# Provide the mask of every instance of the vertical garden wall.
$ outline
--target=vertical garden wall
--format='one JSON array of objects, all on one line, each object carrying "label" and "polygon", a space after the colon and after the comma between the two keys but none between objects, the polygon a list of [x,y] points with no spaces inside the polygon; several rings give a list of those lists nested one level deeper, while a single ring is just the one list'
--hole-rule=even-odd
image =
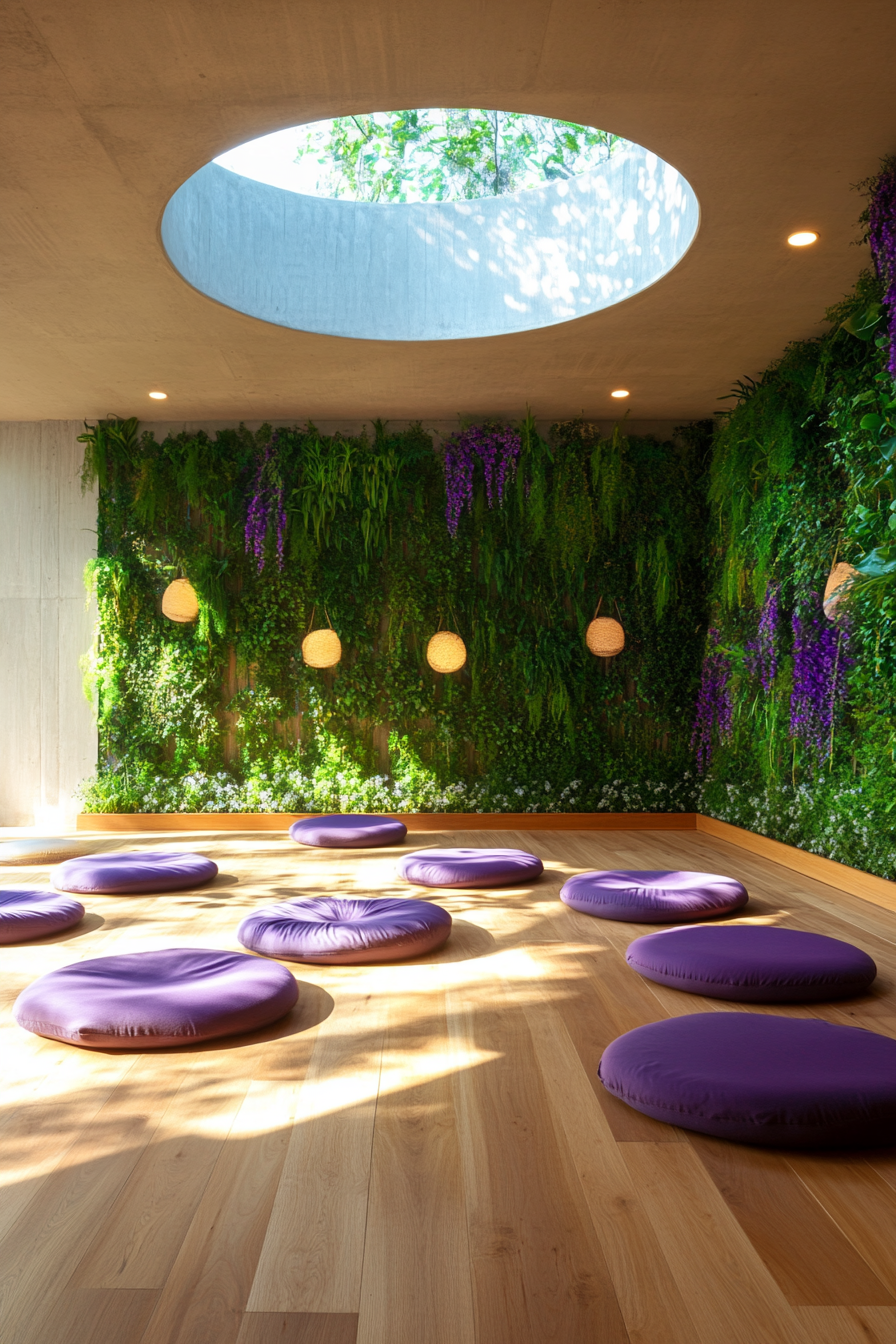
[{"label": "vertical garden wall", "polygon": [[[99,483],[98,557],[91,574],[100,606],[99,634],[87,677],[99,713],[100,768],[84,790],[85,808],[110,811],[355,809],[540,811],[691,809],[697,790],[689,743],[706,621],[706,482],[711,425],[688,426],[669,444],[617,433],[608,439],[583,422],[558,424],[543,438],[531,418],[519,425],[471,425],[440,445],[418,427],[398,434],[378,422],[368,437],[323,437],[313,426],[155,438],[132,422],[105,422],[86,432],[85,477]],[[451,677],[433,673],[425,660],[426,641],[441,628],[456,630],[468,645],[467,665]],[[584,632],[598,605],[626,628],[626,649],[610,661],[587,652]],[[300,645],[309,628],[333,624],[344,654],[332,672],[306,667]],[[162,591],[177,576],[187,577],[199,596],[199,620],[175,625],[161,613]]]},{"label": "vertical garden wall", "polygon": [[[891,161],[866,188],[871,202],[863,219],[874,262],[849,297],[828,312],[828,329],[820,339],[793,343],[759,379],[738,385],[733,407],[715,436],[709,487],[709,545],[713,558],[710,621],[693,739],[702,776],[701,811],[890,878],[896,871],[896,478],[893,461],[896,450],[896,327],[896,169]],[[839,562],[856,570],[829,620],[822,605],[831,568]]]}]

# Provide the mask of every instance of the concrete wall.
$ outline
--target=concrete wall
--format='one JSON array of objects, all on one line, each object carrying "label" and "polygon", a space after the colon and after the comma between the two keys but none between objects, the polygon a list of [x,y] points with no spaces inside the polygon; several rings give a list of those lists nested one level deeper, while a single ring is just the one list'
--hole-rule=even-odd
[{"label": "concrete wall", "polygon": [[94,615],[87,605],[83,581],[84,564],[95,552],[96,501],[93,495],[82,496],[79,475],[83,447],[75,441],[83,426],[77,421],[0,423],[0,499],[3,511],[0,545],[0,825],[50,828],[68,822],[76,810],[73,789],[96,765],[96,733],[91,709],[84,697],[79,661],[92,642]]}]

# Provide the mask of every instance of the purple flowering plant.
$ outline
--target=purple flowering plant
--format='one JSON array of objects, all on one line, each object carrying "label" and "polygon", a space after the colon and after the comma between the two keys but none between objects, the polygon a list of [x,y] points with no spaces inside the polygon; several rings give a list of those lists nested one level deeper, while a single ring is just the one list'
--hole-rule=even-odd
[{"label": "purple flowering plant", "polygon": [[779,590],[776,585],[770,584],[767,588],[759,619],[756,639],[746,643],[744,651],[744,666],[754,676],[758,676],[764,693],[769,694],[778,669]]},{"label": "purple flowering plant", "polygon": [[720,635],[716,629],[709,629],[709,649],[704,659],[691,740],[691,746],[696,754],[698,771],[702,774],[709,768],[716,743],[731,737],[733,714],[731,683],[731,663],[725,651],[718,647]]},{"label": "purple flowering plant", "polygon": [[263,571],[269,534],[273,527],[278,568],[282,570],[286,521],[283,480],[277,451],[278,431],[275,431],[257,460],[251,486],[245,527],[244,550],[255,558],[259,574]]},{"label": "purple flowering plant", "polygon": [[868,213],[868,238],[877,275],[883,288],[883,301],[888,313],[889,347],[889,373],[896,379],[896,157],[889,158],[875,181]]},{"label": "purple flowering plant", "polygon": [[793,647],[793,684],[790,703],[790,736],[808,746],[819,766],[832,754],[834,726],[837,708],[845,700],[847,692],[847,672],[854,662],[849,652],[849,632],[843,622],[831,622],[824,616],[820,596],[812,593],[792,615]]},{"label": "purple flowering plant", "polygon": [[478,425],[470,427],[448,439],[445,446],[444,467],[446,494],[446,516],[449,534],[456,536],[461,517],[466,509],[472,510],[475,476],[477,463],[481,464],[485,480],[487,504],[490,509],[503,502],[505,488],[514,477],[521,450],[521,434],[509,426]]}]

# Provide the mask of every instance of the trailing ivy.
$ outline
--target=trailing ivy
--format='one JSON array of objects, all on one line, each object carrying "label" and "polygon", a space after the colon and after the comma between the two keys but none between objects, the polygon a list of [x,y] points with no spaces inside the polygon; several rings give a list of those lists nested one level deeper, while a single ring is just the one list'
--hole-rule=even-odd
[{"label": "trailing ivy", "polygon": [[[609,440],[584,421],[559,423],[545,439],[530,415],[519,425],[474,425],[439,448],[419,426],[397,433],[378,421],[370,434],[323,436],[313,425],[173,435],[160,442],[133,422],[105,421],[86,429],[84,479],[98,484],[98,555],[89,572],[99,606],[98,638],[87,670],[99,722],[100,764],[82,794],[87,810],[307,810],[366,807],[406,810],[663,810],[692,807],[696,784],[687,746],[705,628],[705,484],[712,425],[685,426],[670,444],[617,432]],[[599,601],[623,618],[626,651],[606,665],[586,652],[583,633]],[[450,678],[434,675],[425,662],[426,641],[440,626],[457,630],[468,644],[468,666]],[[299,649],[305,632],[330,621],[345,650],[338,668],[324,673],[304,666]],[[199,595],[200,619],[194,626],[176,626],[161,616],[161,592],[177,576],[187,576]]]}]

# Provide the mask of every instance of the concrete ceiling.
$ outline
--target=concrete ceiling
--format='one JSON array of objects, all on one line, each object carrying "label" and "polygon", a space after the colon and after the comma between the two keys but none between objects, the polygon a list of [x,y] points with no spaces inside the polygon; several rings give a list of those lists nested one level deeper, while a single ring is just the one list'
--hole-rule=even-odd
[{"label": "concrete ceiling", "polygon": [[[0,305],[0,420],[59,419],[115,414],[177,419],[395,417],[451,418],[458,413],[519,415],[528,403],[543,418],[580,413],[604,419],[616,409],[609,390],[628,386],[634,419],[684,419],[712,414],[735,378],[760,371],[791,339],[815,334],[823,309],[847,291],[868,257],[853,245],[861,199],[849,189],[896,147],[896,6],[889,0],[432,0],[12,0],[0,13]],[[701,230],[682,264],[655,287],[617,307],[553,328],[487,339],[413,344],[331,338],[278,328],[225,309],[190,289],[170,267],[160,246],[159,221],[169,196],[188,175],[229,146],[283,126],[349,112],[432,105],[496,107],[570,119],[609,129],[648,147],[686,174],[701,204]],[[816,247],[796,252],[785,235],[802,226],[819,231]],[[154,386],[170,394],[160,405],[146,399]]]}]

